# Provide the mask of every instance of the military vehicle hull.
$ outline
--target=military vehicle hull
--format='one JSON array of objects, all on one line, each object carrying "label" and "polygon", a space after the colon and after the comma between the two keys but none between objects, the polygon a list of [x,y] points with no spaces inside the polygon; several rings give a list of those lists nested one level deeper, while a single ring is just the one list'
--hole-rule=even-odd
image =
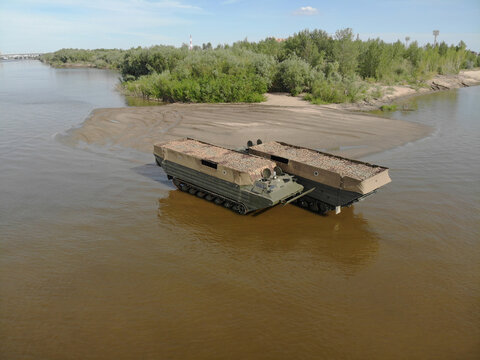
[{"label": "military vehicle hull", "polygon": [[[190,165],[182,164],[175,160],[179,154],[168,148],[162,149],[162,145],[156,146],[154,154],[157,164],[162,167],[167,175],[178,189],[196,196],[223,206],[240,214],[245,214],[274,206],[281,202],[285,202],[303,192],[303,186],[293,181],[290,175],[273,176],[269,179],[255,179],[248,181],[247,177],[241,178],[236,174],[237,183],[225,180],[227,170],[233,170],[225,164],[226,168],[220,167],[221,163],[213,162],[212,158],[207,159],[194,157],[188,146],[179,156],[184,161],[189,160]],[[201,166],[205,161],[209,161],[210,165],[206,167]],[[219,167],[211,168],[212,163]],[[161,156],[166,154],[170,159]],[[250,159],[251,155],[241,155],[246,156]],[[214,150],[219,148],[212,146]]]},{"label": "military vehicle hull", "polygon": [[279,142],[272,142],[248,147],[248,153],[260,156],[275,161],[280,168],[287,173],[295,176],[296,181],[303,186],[306,192],[310,190],[308,194],[294,202],[300,206],[316,212],[323,213],[334,209],[339,213],[341,207],[348,206],[376,192],[378,188],[390,182],[387,168],[310,149]]}]

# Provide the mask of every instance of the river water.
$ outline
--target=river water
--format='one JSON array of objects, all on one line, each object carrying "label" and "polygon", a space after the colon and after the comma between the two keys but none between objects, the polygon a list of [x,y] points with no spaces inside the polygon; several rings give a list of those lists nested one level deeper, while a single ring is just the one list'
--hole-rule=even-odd
[{"label": "river water", "polygon": [[125,106],[125,99],[114,90],[118,74],[94,69],[53,69],[36,61],[0,62],[0,359],[368,359],[476,359],[480,357],[480,247],[479,224],[480,86],[416,97],[416,111],[395,112],[387,116],[434,126],[432,136],[364,159],[390,168],[393,181],[375,195],[337,215],[317,216],[293,206],[275,208],[256,217],[242,217],[173,189],[151,155],[116,147],[68,146],[57,139],[71,127],[79,126],[94,108]]}]

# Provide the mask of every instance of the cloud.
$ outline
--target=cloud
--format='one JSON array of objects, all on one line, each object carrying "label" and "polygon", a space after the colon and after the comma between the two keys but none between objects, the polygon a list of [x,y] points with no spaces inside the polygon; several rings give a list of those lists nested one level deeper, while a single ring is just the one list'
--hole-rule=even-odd
[{"label": "cloud", "polygon": [[310,6],[307,6],[303,7],[298,8],[300,9],[295,10],[293,14],[296,15],[306,16],[310,16],[318,14],[318,9],[314,8]]}]

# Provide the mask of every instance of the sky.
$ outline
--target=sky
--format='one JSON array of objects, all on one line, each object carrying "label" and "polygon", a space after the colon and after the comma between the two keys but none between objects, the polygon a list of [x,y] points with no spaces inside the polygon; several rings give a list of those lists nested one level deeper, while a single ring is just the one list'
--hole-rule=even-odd
[{"label": "sky", "polygon": [[432,30],[440,30],[438,41],[444,41],[448,44],[456,44],[462,39],[469,49],[480,52],[480,0],[336,0],[330,1],[296,0],[284,1],[276,0],[77,0],[0,0],[0,52],[4,54],[40,52],[51,52],[63,48],[117,48],[126,49],[139,46],[149,46],[161,44],[178,46],[188,42],[191,33],[194,45],[211,42],[213,46],[232,43],[246,38],[250,41],[256,41],[269,37],[285,38],[304,29],[321,29],[331,34],[340,29],[349,27],[364,40],[377,37],[387,42],[404,41],[406,36],[422,45],[433,40]]}]

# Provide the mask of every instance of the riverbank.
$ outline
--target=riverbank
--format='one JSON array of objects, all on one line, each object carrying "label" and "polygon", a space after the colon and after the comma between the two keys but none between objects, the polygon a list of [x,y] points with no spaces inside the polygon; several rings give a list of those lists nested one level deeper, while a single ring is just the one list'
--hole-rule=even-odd
[{"label": "riverbank", "polygon": [[[407,71],[410,76],[389,76],[383,77],[377,74],[375,79],[388,79],[394,83],[413,83],[413,74],[424,74],[417,78],[414,85],[385,85],[379,82],[371,83],[373,74],[359,73],[357,67],[355,81],[341,73],[329,74],[321,77],[306,63],[297,63],[281,62],[274,66],[275,60],[264,63],[265,69],[259,73],[253,68],[247,66],[242,73],[238,67],[238,61],[249,63],[254,58],[261,63],[266,60],[259,54],[243,57],[228,52],[196,53],[197,60],[190,59],[189,61],[200,61],[202,70],[201,75],[191,71],[191,67],[186,59],[194,55],[179,50],[167,50],[161,47],[155,49],[143,49],[143,65],[133,66],[121,59],[127,54],[119,50],[93,50],[63,49],[51,54],[45,54],[40,60],[45,63],[57,68],[81,68],[118,69],[125,81],[119,85],[119,90],[128,96],[154,101],[206,103],[222,103],[261,102],[265,97],[267,104],[271,104],[273,97],[275,105],[281,103],[276,94],[266,92],[275,89],[296,95],[302,90],[315,103],[328,108],[361,111],[377,110],[382,107],[389,109],[395,108],[395,101],[408,97],[435,91],[471,86],[480,84],[480,69],[462,70],[457,74],[449,75],[436,75],[427,81],[424,77],[435,72],[442,66],[425,65],[420,72],[413,67]],[[150,57],[157,52],[157,56],[169,58],[172,51],[182,58],[183,70],[167,69],[162,67],[152,72],[155,61]],[[232,63],[225,68],[237,69],[239,73],[219,73],[217,68],[223,68],[222,61],[227,61],[225,55]],[[305,70],[305,74],[294,79],[290,75],[284,78],[284,74],[289,71],[294,73],[299,66]],[[459,66],[450,64],[446,71],[455,72],[459,70]],[[469,61],[470,66],[479,65],[472,57]],[[128,53],[133,58],[141,55],[137,53]],[[178,76],[171,75],[178,70]],[[307,97],[300,95],[300,100]],[[285,98],[288,104],[291,100]]]},{"label": "riverbank", "polygon": [[366,114],[324,108],[290,97],[291,103],[280,105],[256,104],[173,104],[162,106],[95,109],[88,119],[78,128],[70,130],[63,140],[73,144],[86,143],[113,147],[117,146],[131,148],[150,153],[154,143],[181,137],[190,137],[227,147],[234,148],[245,146],[248,140],[256,141],[259,137],[264,141],[277,140],[323,150],[347,157],[358,158],[374,153],[380,152],[427,136],[431,131],[431,127],[408,122],[387,119]]},{"label": "riverbank", "polygon": [[329,104],[320,106],[332,109],[337,109],[357,111],[370,111],[380,109],[382,106],[395,104],[395,102],[403,100],[410,97],[440,91],[480,85],[480,69],[462,70],[458,74],[448,75],[436,75],[431,79],[426,81],[422,86],[416,87],[405,85],[396,85],[392,86],[382,85],[378,85],[379,90],[383,93],[383,96],[366,101],[362,101],[355,103]]},{"label": "riverbank", "polygon": [[[167,102],[188,103],[218,103],[239,104],[243,102],[253,103],[251,99],[260,99],[264,97],[266,101],[259,102],[268,105],[283,105],[303,106],[302,102],[313,103],[326,108],[359,111],[369,111],[381,109],[396,109],[395,102],[402,99],[432,92],[479,85],[480,81],[480,69],[462,70],[457,74],[443,75],[435,75],[432,79],[419,81],[414,85],[385,85],[381,83],[370,83],[364,80],[359,80],[353,88],[346,87],[338,94],[339,88],[333,82],[326,87],[331,87],[338,95],[324,102],[321,98],[312,98],[313,94],[305,93],[295,96],[287,92],[280,93],[258,92],[254,98],[233,96],[236,100],[229,101],[221,97],[191,100],[185,99],[175,101],[175,96],[169,97]],[[161,101],[159,96],[146,89],[150,89],[153,85],[148,81],[144,83],[138,83],[132,87],[119,86],[119,90],[128,95],[153,101]],[[355,91],[363,87],[362,95],[349,97],[350,91]],[[203,84],[199,88],[208,87],[211,85]],[[355,97],[356,101],[350,102]],[[161,80],[157,78],[154,82]],[[225,100],[218,100],[220,98]]]},{"label": "riverbank", "polygon": [[[307,94],[301,94],[297,96],[293,96],[288,93],[264,93],[266,100],[258,104],[266,105],[303,107],[311,105],[317,108],[319,107],[352,111],[369,111],[378,110],[384,108],[395,108],[396,103],[412,97],[429,93],[480,85],[480,69],[462,70],[458,74],[442,75],[437,75],[430,79],[424,82],[420,82],[417,86],[405,85],[384,85],[380,83],[371,85],[368,92],[371,94],[368,99],[355,102],[331,103],[320,105],[316,105],[305,99]],[[122,86],[118,86],[120,91],[127,95]],[[377,97],[373,97],[375,92],[383,95]],[[132,96],[130,97],[135,98],[146,100],[141,97]],[[155,102],[155,100],[147,100]]]}]

